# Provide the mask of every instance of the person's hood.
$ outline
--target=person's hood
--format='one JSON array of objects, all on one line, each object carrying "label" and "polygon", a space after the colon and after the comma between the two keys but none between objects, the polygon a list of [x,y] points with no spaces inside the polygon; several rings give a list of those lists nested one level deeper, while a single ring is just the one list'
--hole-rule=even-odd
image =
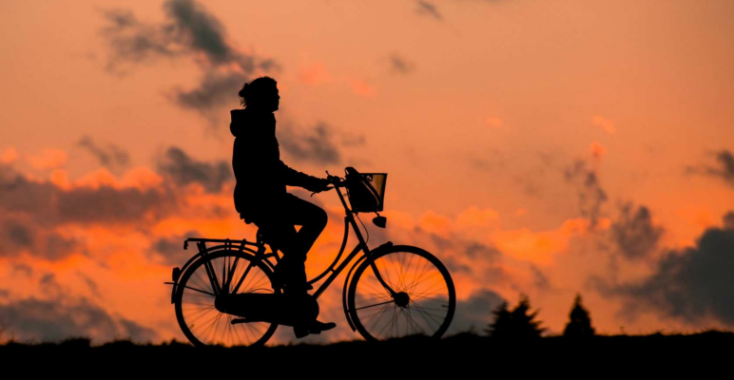
[{"label": "person's hood", "polygon": [[230,130],[233,136],[241,135],[244,128],[248,128],[255,124],[259,124],[265,122],[274,122],[274,114],[271,112],[260,112],[245,108],[243,109],[234,109],[230,111],[231,115],[231,119]]}]

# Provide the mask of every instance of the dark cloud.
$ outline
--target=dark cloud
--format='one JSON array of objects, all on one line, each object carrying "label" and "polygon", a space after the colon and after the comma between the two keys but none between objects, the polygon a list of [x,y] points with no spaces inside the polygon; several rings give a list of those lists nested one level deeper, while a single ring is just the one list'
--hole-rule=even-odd
[{"label": "dark cloud", "polygon": [[591,228],[595,227],[601,214],[601,209],[602,205],[607,199],[607,195],[600,185],[596,173],[594,169],[587,169],[585,161],[578,159],[573,164],[564,168],[564,176],[567,182],[575,184],[578,188],[578,199],[580,211],[583,216],[590,219]]},{"label": "dark cloud", "polygon": [[164,260],[164,264],[169,265],[183,265],[192,255],[192,253],[183,249],[184,242],[187,238],[196,237],[202,237],[202,234],[195,230],[191,230],[181,235],[171,237],[161,238],[152,243],[151,250],[159,255]]},{"label": "dark cloud", "polygon": [[482,259],[490,261],[495,261],[500,258],[502,254],[497,248],[488,246],[484,244],[475,242],[468,242],[464,251],[467,257],[471,259]]},{"label": "dark cloud", "polygon": [[416,12],[417,14],[426,15],[430,16],[438,20],[442,20],[442,16],[435,5],[427,1],[423,0],[417,0],[416,5],[417,5]]},{"label": "dark cloud", "polygon": [[217,106],[237,101],[237,91],[258,70],[279,69],[277,63],[271,59],[258,57],[241,52],[227,39],[225,29],[221,22],[201,5],[191,0],[168,0],[163,5],[166,21],[159,24],[151,24],[138,21],[130,11],[107,10],[102,13],[108,24],[99,31],[109,45],[111,52],[108,69],[113,72],[120,63],[137,63],[152,62],[160,58],[176,58],[183,57],[193,59],[202,72],[202,79],[196,88],[188,90],[176,89],[173,98],[179,106],[197,111],[210,118]]},{"label": "dark cloud", "polygon": [[39,283],[39,288],[43,293],[44,295],[54,297],[61,295],[61,286],[56,279],[56,275],[53,273],[46,273],[40,278]]},{"label": "dark cloud", "polygon": [[712,176],[721,178],[723,180],[729,185],[734,186],[734,154],[727,150],[722,150],[716,153],[716,157],[717,165],[715,166],[704,165],[698,166],[690,166],[686,167],[686,173],[691,174],[699,174]]},{"label": "dark cloud", "polygon": [[390,58],[391,66],[394,72],[401,74],[409,74],[415,70],[415,64],[406,60],[398,55],[397,53],[393,53]]},{"label": "dark cloud", "polygon": [[[135,222],[140,223],[152,218],[158,218],[173,211],[177,203],[173,190],[165,183],[162,189],[115,188],[103,185],[96,188],[88,187],[80,187],[69,189],[63,189],[50,182],[38,182],[30,180],[6,166],[0,165],[0,212],[28,215],[38,226],[47,227],[65,223],[85,223],[102,222],[106,223]],[[56,239],[48,244],[59,250],[65,246],[62,240]],[[15,239],[23,239],[22,233],[15,234]]]},{"label": "dark cloud", "polygon": [[84,135],[77,143],[78,146],[84,148],[94,156],[95,156],[101,165],[112,170],[120,169],[128,166],[129,162],[129,156],[128,152],[113,144],[108,144],[103,147],[94,142],[91,137]]},{"label": "dark cloud", "polygon": [[505,300],[500,295],[489,289],[483,289],[465,300],[458,300],[454,317],[446,335],[454,334],[460,332],[473,330],[478,334],[484,334],[484,331],[493,320],[492,311]]},{"label": "dark cloud", "polygon": [[[695,325],[707,321],[708,317],[713,317],[730,326],[734,326],[734,277],[731,272],[734,267],[734,228],[728,223],[722,228],[708,228],[697,240],[695,246],[678,251],[670,251],[658,264],[654,274],[641,282],[626,284],[609,284],[595,278],[592,282],[603,294],[623,297],[625,304],[622,314],[633,317],[643,310],[651,310],[666,317],[678,319]],[[731,211],[724,218],[726,224],[732,216]]]},{"label": "dark cloud", "polygon": [[341,156],[338,147],[335,142],[335,131],[327,124],[323,122],[318,122],[310,131],[297,131],[287,125],[280,129],[281,133],[278,134],[278,141],[281,147],[294,159],[322,164],[336,164],[341,162]]},{"label": "dark cloud", "polygon": [[730,211],[725,214],[723,218],[724,220],[724,228],[731,230],[734,230],[734,211]]},{"label": "dark cloud", "polygon": [[638,259],[646,257],[650,253],[654,251],[660,238],[664,231],[663,227],[653,225],[650,213],[647,207],[639,206],[634,212],[631,201],[620,205],[620,217],[611,224],[611,235],[613,240],[621,253],[628,259]]},{"label": "dark cloud", "polygon": [[33,275],[33,269],[29,266],[25,264],[21,263],[12,263],[13,272],[19,273],[23,273],[25,275],[29,277]]},{"label": "dark cloud", "polygon": [[490,148],[485,151],[486,156],[478,158],[470,154],[470,160],[473,167],[480,170],[487,171],[493,171],[496,169],[507,169],[507,164],[504,153],[499,150],[495,148]]},{"label": "dark cloud", "polygon": [[533,276],[534,286],[540,290],[550,290],[552,287],[549,279],[547,275],[534,265],[530,265],[530,269]]},{"label": "dark cloud", "polygon": [[65,299],[42,300],[31,297],[0,304],[0,323],[5,333],[12,335],[18,341],[55,342],[74,337],[88,337],[95,343],[100,343],[117,339],[130,339],[137,342],[149,342],[154,340],[157,336],[154,330],[140,325],[135,322],[122,318],[115,318],[98,306],[83,298],[77,301],[72,301]]},{"label": "dark cloud", "polygon": [[83,280],[92,294],[98,298],[101,298],[101,292],[100,294],[98,285],[93,279],[81,272],[77,271],[77,275]]},{"label": "dark cloud", "polygon": [[203,186],[206,191],[210,193],[218,193],[222,188],[223,184],[233,178],[231,164],[224,161],[210,163],[196,160],[192,158],[184,151],[177,147],[170,147],[165,153],[158,163],[158,170],[163,174],[171,178],[174,183],[179,186],[185,186],[192,183],[198,183]]},{"label": "dark cloud", "polygon": [[[23,217],[17,216],[5,215],[0,218],[0,240],[4,241],[0,246],[0,256],[9,257],[17,257],[26,251],[35,256],[50,260],[55,260],[62,259],[73,253],[78,251],[80,247],[76,239],[66,238],[51,230],[44,229]],[[24,272],[30,275],[31,271],[30,267],[19,267],[15,269]]]},{"label": "dark cloud", "polygon": [[[135,188],[128,188],[118,189],[110,187],[100,187],[98,188],[77,188],[70,191],[63,191],[58,193],[58,203],[57,208],[59,216],[66,221],[86,223],[101,222],[110,223],[135,221],[139,222],[143,221],[148,213],[153,212],[160,214],[167,213],[168,206],[172,206],[172,202],[158,190],[150,189],[143,190]],[[160,215],[154,218],[158,219]]]},{"label": "dark cloud", "polygon": [[174,97],[176,103],[184,108],[200,110],[207,110],[215,108],[219,105],[231,103],[231,101],[242,87],[244,83],[249,80],[249,76],[239,73],[220,74],[212,72],[206,72],[198,87],[190,90],[176,89]]}]

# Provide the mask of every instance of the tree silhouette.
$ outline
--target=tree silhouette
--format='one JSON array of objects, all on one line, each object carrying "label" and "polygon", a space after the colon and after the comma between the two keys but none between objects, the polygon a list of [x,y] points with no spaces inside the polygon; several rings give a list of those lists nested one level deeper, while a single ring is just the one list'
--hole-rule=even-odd
[{"label": "tree silhouette", "polygon": [[540,327],[541,321],[534,320],[537,317],[538,311],[529,314],[530,304],[527,296],[521,293],[519,304],[511,311],[508,310],[506,301],[504,302],[496,309],[493,312],[495,319],[487,331],[491,337],[507,338],[506,337],[525,339],[528,338],[539,338],[545,329]]},{"label": "tree silhouette", "polygon": [[583,307],[581,303],[581,298],[580,294],[577,294],[573,306],[569,315],[569,321],[566,325],[563,335],[567,337],[587,337],[595,335],[595,330],[592,326],[590,316],[588,310]]},{"label": "tree silhouette", "polygon": [[488,329],[484,331],[489,335],[495,337],[502,337],[506,336],[510,333],[511,329],[511,314],[508,308],[507,302],[503,302],[492,312],[495,316],[494,322],[490,324]]}]

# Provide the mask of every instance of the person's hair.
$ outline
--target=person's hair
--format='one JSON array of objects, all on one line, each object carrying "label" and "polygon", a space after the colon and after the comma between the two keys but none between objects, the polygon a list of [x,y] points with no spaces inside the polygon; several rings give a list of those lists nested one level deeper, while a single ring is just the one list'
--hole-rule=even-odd
[{"label": "person's hair", "polygon": [[263,94],[276,88],[277,83],[272,77],[264,76],[255,79],[249,83],[245,83],[242,89],[237,94],[242,98],[240,102],[243,106],[250,104],[257,103],[256,99],[260,98]]}]

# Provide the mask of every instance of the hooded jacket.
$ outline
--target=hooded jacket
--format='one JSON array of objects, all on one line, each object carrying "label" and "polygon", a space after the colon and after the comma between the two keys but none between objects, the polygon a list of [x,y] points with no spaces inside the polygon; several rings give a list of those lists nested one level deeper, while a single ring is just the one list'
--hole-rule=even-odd
[{"label": "hooded jacket", "polygon": [[302,187],[312,191],[320,189],[327,185],[328,181],[299,172],[287,166],[280,160],[279,147],[275,132],[275,115],[271,112],[245,108],[231,110],[231,119],[230,130],[235,139],[233,147],[232,165],[236,181],[234,192],[234,200],[235,208],[246,222],[250,224],[250,219],[257,219],[260,212],[267,210],[269,205],[280,200],[286,193],[286,185]]}]

